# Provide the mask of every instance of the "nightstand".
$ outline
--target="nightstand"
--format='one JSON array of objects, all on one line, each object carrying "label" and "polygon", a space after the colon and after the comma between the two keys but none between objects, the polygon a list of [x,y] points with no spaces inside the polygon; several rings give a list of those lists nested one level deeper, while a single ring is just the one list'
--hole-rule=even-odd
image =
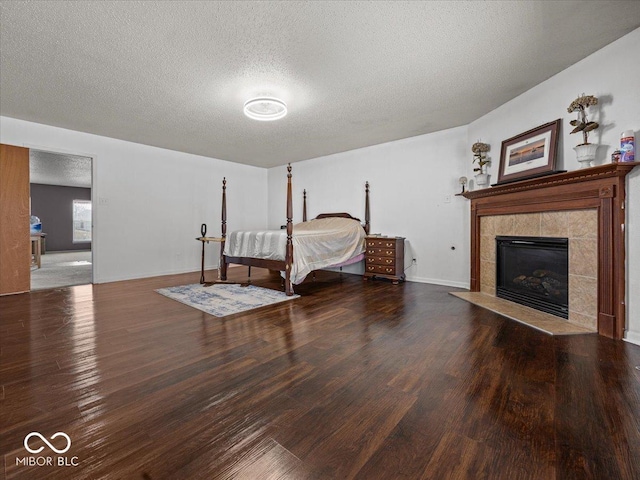
[{"label": "nightstand", "polygon": [[404,265],[404,237],[366,236],[365,266],[364,281],[365,279],[378,277],[391,279],[395,285],[405,280]]}]

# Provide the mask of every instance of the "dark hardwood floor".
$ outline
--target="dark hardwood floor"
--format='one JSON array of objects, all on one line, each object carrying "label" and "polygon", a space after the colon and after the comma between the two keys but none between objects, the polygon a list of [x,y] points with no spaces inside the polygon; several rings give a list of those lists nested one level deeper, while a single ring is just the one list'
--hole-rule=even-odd
[{"label": "dark hardwood floor", "polygon": [[[0,445],[6,478],[123,479],[205,478],[280,479],[640,479],[640,347],[593,335],[551,337],[449,295],[451,288],[409,282],[396,286],[384,281],[363,282],[359,276],[322,272],[316,280],[297,287],[302,298],[220,320],[155,293],[154,288],[198,282],[198,273],[91,286],[72,287],[0,298]],[[63,437],[51,438],[56,432],[65,432],[73,443],[68,451],[58,456],[38,437],[29,439],[29,448],[45,447],[41,453],[30,455],[22,442],[31,431],[40,433],[59,450],[67,444]],[[278,277],[254,268],[254,285],[278,286]],[[73,463],[78,466],[27,466],[30,457]],[[231,278],[243,278],[246,268],[230,269]]]}]

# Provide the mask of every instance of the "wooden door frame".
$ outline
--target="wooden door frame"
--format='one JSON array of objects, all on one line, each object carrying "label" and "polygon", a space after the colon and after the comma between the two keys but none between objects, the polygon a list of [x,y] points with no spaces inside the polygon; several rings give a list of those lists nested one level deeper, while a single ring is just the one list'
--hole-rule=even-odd
[{"label": "wooden door frame", "polygon": [[96,234],[97,214],[98,197],[96,191],[95,181],[97,172],[97,155],[95,154],[73,150],[47,146],[46,145],[25,143],[22,147],[34,150],[60,155],[68,155],[81,156],[91,158],[91,188],[92,216],[92,232],[91,249],[92,265],[91,284],[95,283],[96,274],[98,267],[95,253],[97,250],[98,240],[98,235]]}]

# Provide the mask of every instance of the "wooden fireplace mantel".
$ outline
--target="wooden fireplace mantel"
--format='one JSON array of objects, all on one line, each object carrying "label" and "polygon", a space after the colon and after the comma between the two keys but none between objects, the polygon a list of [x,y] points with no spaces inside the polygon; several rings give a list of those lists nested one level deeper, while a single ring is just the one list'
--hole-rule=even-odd
[{"label": "wooden fireplace mantel", "polygon": [[599,334],[612,338],[621,339],[624,333],[625,321],[625,181],[626,175],[640,163],[629,162],[625,163],[615,163],[511,183],[463,193],[464,197],[471,200],[471,262],[470,285],[471,291],[480,291],[480,217],[485,216],[586,209],[597,208],[598,216],[598,303],[597,323]]}]

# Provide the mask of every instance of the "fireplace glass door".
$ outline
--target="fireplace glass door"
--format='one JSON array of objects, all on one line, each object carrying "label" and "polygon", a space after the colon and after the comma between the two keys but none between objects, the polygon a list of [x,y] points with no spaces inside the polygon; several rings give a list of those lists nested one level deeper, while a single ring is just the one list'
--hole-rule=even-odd
[{"label": "fireplace glass door", "polygon": [[503,298],[564,318],[568,318],[568,238],[497,236],[496,241],[497,264],[496,287],[496,296]]}]

